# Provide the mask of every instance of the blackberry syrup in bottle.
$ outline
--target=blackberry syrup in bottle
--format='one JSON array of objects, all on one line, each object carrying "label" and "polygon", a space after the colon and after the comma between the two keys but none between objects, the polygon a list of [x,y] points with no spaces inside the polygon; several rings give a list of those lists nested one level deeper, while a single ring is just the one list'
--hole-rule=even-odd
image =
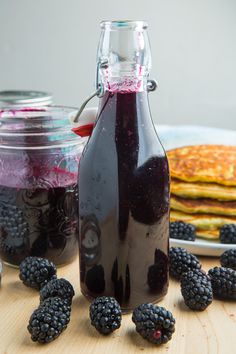
[{"label": "blackberry syrup in bottle", "polygon": [[94,128],[81,157],[79,165],[79,242],[81,291],[90,300],[98,296],[115,296],[124,311],[129,311],[139,304],[146,302],[157,302],[166,294],[168,287],[169,210],[169,173],[167,157],[154,128],[149,108],[148,95],[152,82],[148,79],[151,62],[149,43],[147,33],[147,24],[141,21],[107,21],[101,23],[101,34],[98,52],[98,77],[101,90],[98,112]]}]

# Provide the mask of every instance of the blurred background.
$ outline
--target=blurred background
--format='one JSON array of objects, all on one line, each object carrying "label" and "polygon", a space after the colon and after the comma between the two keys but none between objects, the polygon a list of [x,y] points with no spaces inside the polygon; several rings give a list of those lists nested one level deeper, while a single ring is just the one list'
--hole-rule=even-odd
[{"label": "blurred background", "polygon": [[[149,95],[154,123],[165,124],[182,124],[203,125],[236,129],[236,0],[230,0],[112,0],[87,1],[75,0],[0,0],[0,90],[12,89],[41,90],[53,92],[55,103],[75,106],[79,106],[82,102],[94,89],[96,52],[100,31],[99,22],[104,19],[143,19],[148,21],[153,63],[151,77],[157,79],[159,84],[158,91]],[[90,104],[94,106],[98,103],[95,98]]]}]

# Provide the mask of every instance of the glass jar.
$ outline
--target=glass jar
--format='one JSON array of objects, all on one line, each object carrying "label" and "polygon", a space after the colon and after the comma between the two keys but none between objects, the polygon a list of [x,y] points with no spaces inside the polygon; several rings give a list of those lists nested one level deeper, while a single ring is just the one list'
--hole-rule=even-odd
[{"label": "glass jar", "polygon": [[27,256],[38,256],[48,258],[58,265],[64,264],[72,261],[77,254],[78,224],[78,164],[84,144],[84,140],[71,131],[73,118],[76,113],[76,109],[57,106],[32,108],[8,108],[0,109],[0,249],[0,258],[5,262],[12,265],[18,265]]}]

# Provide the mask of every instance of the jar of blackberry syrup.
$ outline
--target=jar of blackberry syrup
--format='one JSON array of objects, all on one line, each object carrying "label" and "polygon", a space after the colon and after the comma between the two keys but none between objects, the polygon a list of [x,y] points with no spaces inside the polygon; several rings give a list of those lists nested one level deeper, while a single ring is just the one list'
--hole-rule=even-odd
[{"label": "jar of blackberry syrup", "polygon": [[0,109],[0,258],[6,263],[17,266],[27,256],[35,256],[46,257],[59,266],[73,260],[77,254],[78,224],[78,163],[83,147],[84,140],[71,131],[71,122],[76,113],[76,109],[54,106],[44,107],[6,108]]}]

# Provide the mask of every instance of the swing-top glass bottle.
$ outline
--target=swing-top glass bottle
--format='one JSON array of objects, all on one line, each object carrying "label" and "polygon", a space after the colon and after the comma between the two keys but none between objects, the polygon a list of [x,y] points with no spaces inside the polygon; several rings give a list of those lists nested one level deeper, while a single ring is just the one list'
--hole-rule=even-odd
[{"label": "swing-top glass bottle", "polygon": [[99,106],[95,126],[80,160],[79,173],[79,204],[80,234],[79,239],[80,261],[80,277],[82,293],[90,299],[103,295],[116,297],[124,311],[129,311],[142,302],[156,302],[166,294],[168,286],[169,189],[169,170],[166,155],[154,128],[149,108],[148,93],[153,87],[152,81],[148,80],[151,63],[150,49],[147,33],[147,24],[141,21],[101,22],[101,36],[98,51],[98,82],[101,89]]}]

